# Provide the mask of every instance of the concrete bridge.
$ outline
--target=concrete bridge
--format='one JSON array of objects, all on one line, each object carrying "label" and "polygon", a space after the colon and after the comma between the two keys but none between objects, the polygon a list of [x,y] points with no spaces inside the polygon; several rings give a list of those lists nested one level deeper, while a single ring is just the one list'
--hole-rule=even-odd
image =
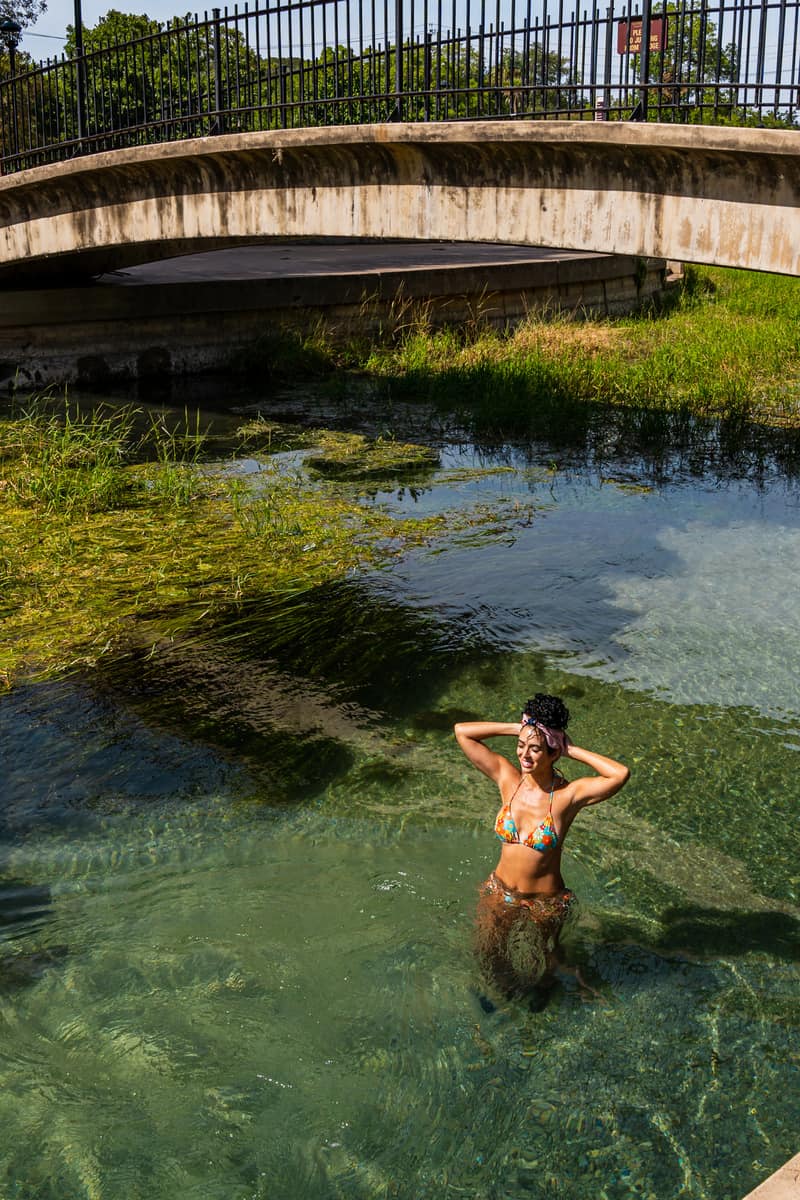
[{"label": "concrete bridge", "polygon": [[800,275],[800,138],[794,131],[606,122],[500,121],[344,126],[236,134],[111,151],[25,171],[0,179],[0,285],[9,286],[96,273],[187,252],[259,241],[314,237],[486,241],[645,256]]}]

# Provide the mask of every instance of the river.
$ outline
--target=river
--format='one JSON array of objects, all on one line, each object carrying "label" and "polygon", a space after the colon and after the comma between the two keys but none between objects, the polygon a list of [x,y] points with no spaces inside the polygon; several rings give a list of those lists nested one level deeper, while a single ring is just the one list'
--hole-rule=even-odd
[{"label": "river", "polygon": [[[412,480],[374,480],[362,501],[402,514],[517,510],[514,520],[458,527],[451,539],[412,551],[396,565],[285,601],[246,603],[154,656],[133,650],[86,673],[18,687],[0,699],[0,1025],[0,1191],[27,1200],[297,1200],[390,1198],[733,1200],[798,1150],[798,792],[800,628],[795,590],[800,536],[800,489],[787,439],[648,416],[646,436],[632,437],[630,419],[601,413],[585,426],[526,442],[483,442],[429,424],[419,438],[436,444],[441,465]],[[452,721],[475,715],[509,721],[536,690],[564,696],[575,741],[626,761],[633,779],[615,800],[581,814],[566,845],[564,871],[581,904],[565,947],[590,987],[565,974],[540,1013],[513,1002],[483,1011],[471,940],[477,888],[497,860],[494,788],[468,767],[452,739]]]}]

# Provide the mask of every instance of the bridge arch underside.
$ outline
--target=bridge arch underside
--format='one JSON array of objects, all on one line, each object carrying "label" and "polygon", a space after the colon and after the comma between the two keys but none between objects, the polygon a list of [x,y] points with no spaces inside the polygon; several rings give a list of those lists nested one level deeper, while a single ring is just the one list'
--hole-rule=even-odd
[{"label": "bridge arch underside", "polygon": [[320,238],[486,241],[654,257],[800,275],[800,140],[794,132],[586,122],[476,122],[429,125],[357,126],[230,135],[105,153],[0,178],[0,284],[29,283],[57,275],[93,274],[177,254],[268,239]]}]

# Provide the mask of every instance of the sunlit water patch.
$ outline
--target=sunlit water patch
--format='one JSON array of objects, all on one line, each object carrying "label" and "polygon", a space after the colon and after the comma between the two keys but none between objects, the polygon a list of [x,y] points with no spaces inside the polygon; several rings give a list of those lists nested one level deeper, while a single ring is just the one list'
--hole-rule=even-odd
[{"label": "sunlit water patch", "polygon": [[394,585],[399,593],[480,631],[481,636],[511,649],[525,646],[567,655],[570,668],[650,690],[675,703],[745,706],[771,716],[796,718],[800,712],[795,666],[800,657],[800,624],[795,620],[794,577],[800,557],[800,510],[797,493],[779,483],[771,494],[752,484],[685,480],[659,488],[635,483],[635,477],[611,478],[590,470],[560,473],[517,458],[518,470],[435,485],[420,497],[399,493],[383,502],[430,509],[459,493],[467,504],[517,503],[520,514],[511,534],[491,540],[479,533],[474,544],[458,545],[434,562],[422,555],[412,556],[398,571]]}]

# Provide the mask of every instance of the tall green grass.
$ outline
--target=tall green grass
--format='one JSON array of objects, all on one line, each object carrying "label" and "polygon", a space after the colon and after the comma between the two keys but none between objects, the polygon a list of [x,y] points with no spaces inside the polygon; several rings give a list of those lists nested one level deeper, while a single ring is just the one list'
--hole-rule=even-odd
[{"label": "tall green grass", "polygon": [[[12,412],[10,420],[0,421],[0,457],[4,485],[20,504],[62,514],[102,512],[155,500],[187,505],[197,494],[199,483],[198,464],[205,438],[197,415],[192,419],[186,411],[182,421],[151,412],[142,431],[142,412],[132,407],[82,409],[67,399],[60,403],[45,395],[32,398]],[[139,470],[129,470],[133,464],[139,464]]]},{"label": "tall green grass", "polygon": [[[370,338],[339,338],[318,323],[302,337],[294,330],[292,343],[318,371],[324,359],[334,380],[346,377],[379,381],[390,397],[422,400],[459,413],[479,430],[527,431],[571,407],[587,404],[653,408],[668,412],[686,411],[699,417],[762,421],[770,424],[800,426],[800,280],[741,271],[688,268],[682,288],[664,306],[624,318],[583,320],[557,313],[533,314],[514,329],[497,330],[477,316],[459,327],[434,328],[429,305],[405,312],[404,320]],[[302,374],[301,359],[293,362]]]},{"label": "tall green grass", "polygon": [[33,400],[19,411],[14,420],[0,424],[0,460],[5,464],[4,483],[20,503],[32,505],[51,512],[102,511],[115,507],[129,497],[131,485],[122,468],[128,459],[133,427],[133,413],[128,411],[105,415],[100,411],[82,412],[68,403],[61,412],[50,412],[44,402]]}]

